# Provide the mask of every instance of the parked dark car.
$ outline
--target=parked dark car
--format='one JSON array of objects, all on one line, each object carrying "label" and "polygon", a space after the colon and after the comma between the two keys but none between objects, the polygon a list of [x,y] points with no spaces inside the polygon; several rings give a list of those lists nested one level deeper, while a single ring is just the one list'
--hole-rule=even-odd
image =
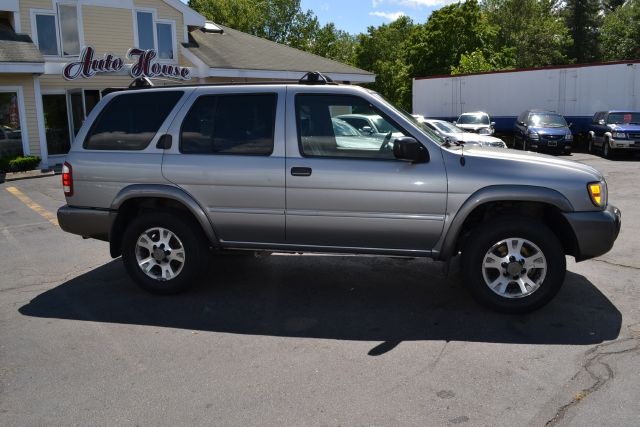
[{"label": "parked dark car", "polygon": [[598,149],[602,151],[604,157],[609,158],[616,152],[630,152],[640,150],[640,111],[616,110],[610,111],[603,111],[595,113],[593,117],[588,136],[588,150],[591,154]]},{"label": "parked dark car", "polygon": [[520,114],[516,121],[514,132],[514,148],[520,148],[524,150],[553,152],[554,153],[564,153],[569,154],[572,148],[573,136],[566,121],[563,116],[555,112],[540,110],[527,110]]}]

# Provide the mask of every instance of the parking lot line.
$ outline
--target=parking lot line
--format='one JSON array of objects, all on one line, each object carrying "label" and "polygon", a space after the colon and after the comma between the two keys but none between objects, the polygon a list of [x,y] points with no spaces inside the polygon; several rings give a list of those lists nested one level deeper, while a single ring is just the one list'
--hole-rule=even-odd
[{"label": "parking lot line", "polygon": [[59,224],[57,220],[56,215],[48,211],[41,206],[19,190],[14,187],[8,187],[5,189],[16,197],[28,207],[50,222],[57,227],[59,227]]}]

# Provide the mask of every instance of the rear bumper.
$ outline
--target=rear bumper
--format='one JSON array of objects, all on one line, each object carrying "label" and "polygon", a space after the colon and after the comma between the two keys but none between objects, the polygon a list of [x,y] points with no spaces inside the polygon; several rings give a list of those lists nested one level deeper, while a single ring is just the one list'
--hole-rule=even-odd
[{"label": "rear bumper", "polygon": [[572,228],[576,237],[577,247],[576,261],[581,261],[599,256],[609,251],[612,247],[619,233],[621,225],[621,213],[619,209],[614,206],[610,205],[604,211],[563,213],[564,217],[568,221]]},{"label": "rear bumper", "polygon": [[66,205],[58,209],[57,215],[60,226],[64,231],[74,234],[80,235],[86,238],[93,238],[106,241],[109,241],[109,235],[117,213],[107,210],[103,210],[73,207]]}]

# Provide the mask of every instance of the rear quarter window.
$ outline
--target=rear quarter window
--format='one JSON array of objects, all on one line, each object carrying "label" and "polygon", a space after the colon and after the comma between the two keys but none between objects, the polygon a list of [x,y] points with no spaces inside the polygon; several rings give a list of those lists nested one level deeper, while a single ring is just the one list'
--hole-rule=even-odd
[{"label": "rear quarter window", "polygon": [[184,92],[180,91],[145,92],[141,91],[116,96],[103,109],[92,126],[83,144],[83,149],[94,150],[124,150],[129,151],[145,149],[152,140],[162,124]]}]

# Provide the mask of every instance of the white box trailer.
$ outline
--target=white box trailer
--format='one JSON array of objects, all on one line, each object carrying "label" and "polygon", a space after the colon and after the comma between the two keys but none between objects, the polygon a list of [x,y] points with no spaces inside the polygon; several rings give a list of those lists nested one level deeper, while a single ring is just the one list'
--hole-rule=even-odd
[{"label": "white box trailer", "polygon": [[573,123],[572,129],[574,133],[586,132],[593,114],[598,111],[618,109],[640,110],[640,60],[627,61],[503,71],[452,76],[436,76],[413,79],[413,113],[427,117],[453,121],[463,112],[484,111],[490,114],[498,132],[509,133],[513,131],[516,117],[522,112],[529,109],[543,109],[557,112],[565,116],[567,122]]}]

